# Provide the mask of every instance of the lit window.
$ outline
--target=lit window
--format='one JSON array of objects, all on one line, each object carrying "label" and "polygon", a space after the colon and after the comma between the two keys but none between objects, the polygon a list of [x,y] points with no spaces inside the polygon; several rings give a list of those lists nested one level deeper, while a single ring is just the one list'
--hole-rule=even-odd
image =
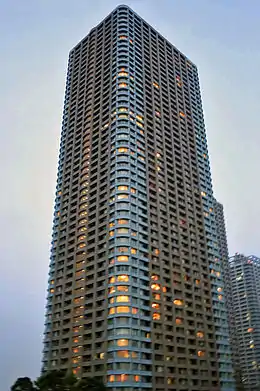
[{"label": "lit window", "polygon": [[114,283],[115,281],[115,277],[114,276],[109,279],[109,283]]},{"label": "lit window", "polygon": [[254,344],[250,344],[250,349],[253,349],[254,348]]},{"label": "lit window", "polygon": [[115,298],[113,297],[109,299],[109,303],[112,304],[115,302]]},{"label": "lit window", "polygon": [[223,295],[218,295],[218,299],[221,300],[223,299]]},{"label": "lit window", "polygon": [[160,314],[158,313],[153,313],[153,317],[152,315],[153,319],[154,320],[160,320]]},{"label": "lit window", "polygon": [[129,276],[127,275],[120,275],[117,277],[117,281],[120,282],[128,282],[129,280]]},{"label": "lit window", "polygon": [[152,308],[156,309],[160,309],[160,305],[157,303],[152,303]]},{"label": "lit window", "polygon": [[118,252],[123,253],[124,252],[128,252],[128,247],[118,247],[117,251],[118,249]]},{"label": "lit window", "polygon": [[115,314],[115,308],[110,308],[109,310],[109,314]]},{"label": "lit window", "polygon": [[120,199],[128,199],[128,195],[126,194],[119,194],[117,198]]},{"label": "lit window", "polygon": [[177,299],[176,299],[172,302],[177,306],[182,306],[183,304],[183,300]]},{"label": "lit window", "polygon": [[185,114],[183,112],[179,112],[180,117],[185,118]]},{"label": "lit window", "polygon": [[254,331],[254,329],[252,328],[248,328],[247,332],[248,331],[250,333]]},{"label": "lit window", "polygon": [[109,234],[110,237],[114,236],[114,231],[110,231]]},{"label": "lit window", "polygon": [[153,290],[158,290],[156,291],[160,290],[160,285],[158,284],[152,284],[151,287]]},{"label": "lit window", "polygon": [[203,338],[204,337],[204,333],[200,331],[198,331],[196,335],[197,335],[198,338]]},{"label": "lit window", "polygon": [[114,382],[115,380],[115,375],[112,375],[108,376],[108,382]]},{"label": "lit window", "polygon": [[203,191],[201,191],[201,195],[204,197],[206,197],[206,193]]},{"label": "lit window", "polygon": [[123,256],[118,256],[117,259],[119,262],[128,262],[129,258],[128,256],[125,256],[121,255]]},{"label": "lit window", "polygon": [[122,296],[117,296],[116,301],[119,302],[129,302],[130,300],[129,301],[129,296],[124,296],[126,295]]},{"label": "lit window", "polygon": [[118,234],[125,234],[129,232],[128,228],[118,228],[117,231]]},{"label": "lit window", "polygon": [[134,375],[134,380],[135,382],[139,382],[140,380],[140,376],[138,375]]},{"label": "lit window", "polygon": [[138,309],[136,308],[132,308],[132,314],[137,314],[138,313]]},{"label": "lit window", "polygon": [[132,188],[131,189],[131,193],[136,194],[136,189]]},{"label": "lit window", "polygon": [[199,285],[200,284],[200,280],[198,279],[196,279],[195,282],[196,285]]},{"label": "lit window", "polygon": [[110,222],[109,225],[110,228],[114,226],[116,224],[114,222]]},{"label": "lit window", "polygon": [[[120,73],[119,71],[118,76],[128,76],[128,73],[123,71],[121,72]],[[126,107],[125,110],[127,110]],[[119,110],[120,110],[120,109],[119,108]]]},{"label": "lit window", "polygon": [[129,351],[125,350],[120,350],[118,351],[117,352],[117,356],[121,358],[129,358]]},{"label": "lit window", "polygon": [[155,255],[159,255],[159,249],[154,249],[154,253]]},{"label": "lit window", "polygon": [[127,36],[121,35],[119,37],[120,40],[124,40],[127,39]]},{"label": "lit window", "polygon": [[142,128],[144,128],[143,124],[137,121],[136,120],[136,125]]},{"label": "lit window", "polygon": [[153,293],[153,298],[156,300],[160,300],[160,294],[157,293]]},{"label": "lit window", "polygon": [[[120,107],[119,110],[119,112],[125,112],[129,110],[125,107]],[[127,76],[127,73],[126,74]]]},{"label": "lit window", "polygon": [[126,148],[120,147],[122,148],[118,148],[118,152],[121,153],[127,153],[128,152],[128,148]]},{"label": "lit window", "polygon": [[131,248],[131,254],[136,254],[137,253],[137,249],[133,248]]},{"label": "lit window", "polygon": [[204,351],[198,351],[197,353],[198,357],[204,357],[205,353]]},{"label": "lit window", "polygon": [[119,225],[124,224],[128,224],[129,222],[129,220],[125,219],[121,219],[117,220],[118,224],[121,224]]},{"label": "lit window", "polygon": [[115,287],[111,287],[110,289],[109,287],[109,294],[115,293],[116,291]]},{"label": "lit window", "polygon": [[124,347],[129,345],[129,341],[126,339],[120,339],[118,340],[117,341],[117,346]]},{"label": "lit window", "polygon": [[158,89],[159,89],[159,84],[155,82],[153,82],[153,86]]},{"label": "lit window", "polygon": [[125,83],[120,83],[119,86],[119,88],[126,88],[127,86],[127,84]]},{"label": "lit window", "polygon": [[77,348],[73,348],[73,353],[78,353],[79,351],[79,349]]},{"label": "lit window", "polygon": [[175,322],[177,325],[181,325],[183,323],[183,319],[181,318],[176,318]]},{"label": "lit window", "polygon": [[119,286],[121,285],[117,286],[117,291],[122,292],[128,292],[129,288],[128,286]]},{"label": "lit window", "polygon": [[50,289],[50,293],[54,293],[56,291],[53,289],[54,288]]},{"label": "lit window", "polygon": [[157,275],[152,275],[151,278],[153,281],[158,281],[159,280],[159,276]]},{"label": "lit window", "polygon": [[129,313],[130,311],[129,307],[127,306],[120,306],[118,307],[117,308],[117,313]]}]

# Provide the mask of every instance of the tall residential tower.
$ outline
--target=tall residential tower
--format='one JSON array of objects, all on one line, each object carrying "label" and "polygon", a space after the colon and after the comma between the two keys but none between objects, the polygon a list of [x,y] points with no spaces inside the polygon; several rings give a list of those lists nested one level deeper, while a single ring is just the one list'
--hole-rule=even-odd
[{"label": "tall residential tower", "polygon": [[119,6],[70,52],[68,67],[60,149],[49,280],[44,345],[43,370],[60,369],[72,369],[77,376],[99,376],[113,391],[210,391],[234,391],[230,353],[227,317],[223,285],[223,274],[216,233],[216,224],[208,154],[197,67],[127,6]]},{"label": "tall residential tower", "polygon": [[243,386],[245,391],[259,391],[260,387],[260,258],[253,256],[246,256],[238,253],[230,259],[230,271],[232,299],[232,315],[234,320],[233,327],[231,327],[231,334],[233,335],[236,366],[239,370]]}]

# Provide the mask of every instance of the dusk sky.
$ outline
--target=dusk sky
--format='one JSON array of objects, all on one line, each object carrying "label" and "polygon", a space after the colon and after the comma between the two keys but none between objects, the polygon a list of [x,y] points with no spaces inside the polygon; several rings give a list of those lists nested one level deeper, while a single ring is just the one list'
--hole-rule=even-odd
[{"label": "dusk sky", "polygon": [[[112,0],[0,0],[0,47],[1,51],[0,74],[0,98],[1,136],[0,151],[2,191],[0,196],[1,234],[0,246],[1,266],[0,304],[1,308],[0,331],[1,335],[0,364],[1,391],[7,391],[17,376],[29,376],[36,379],[40,372],[44,317],[55,186],[62,110],[68,52],[80,40],[99,22],[121,2]],[[215,196],[224,205],[226,217],[230,254],[241,252],[260,256],[260,171],[260,22],[260,0],[134,0],[125,2],[195,63],[199,69]]]}]

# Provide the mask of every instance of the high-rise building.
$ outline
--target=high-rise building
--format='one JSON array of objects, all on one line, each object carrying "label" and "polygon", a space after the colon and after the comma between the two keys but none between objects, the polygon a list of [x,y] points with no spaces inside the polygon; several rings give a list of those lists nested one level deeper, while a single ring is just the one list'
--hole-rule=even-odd
[{"label": "high-rise building", "polygon": [[260,258],[253,256],[247,256],[236,253],[230,260],[231,294],[232,292],[232,315],[234,320],[234,324],[231,330],[235,344],[234,347],[236,363],[236,368],[239,369],[244,391],[259,391],[260,387]]},{"label": "high-rise building", "polygon": [[103,378],[109,388],[117,391],[166,390],[185,391],[234,391],[229,343],[227,314],[223,288],[223,269],[219,253],[210,170],[197,67],[170,43],[127,6],[119,6],[70,52],[69,58],[61,138],[49,279],[44,345],[43,370],[70,369],[79,377],[95,376]]}]

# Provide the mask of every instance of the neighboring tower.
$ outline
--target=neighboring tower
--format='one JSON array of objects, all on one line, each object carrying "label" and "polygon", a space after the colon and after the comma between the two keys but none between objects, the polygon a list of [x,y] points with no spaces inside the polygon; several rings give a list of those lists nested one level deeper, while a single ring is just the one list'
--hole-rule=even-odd
[{"label": "neighboring tower", "polygon": [[79,377],[96,376],[102,378],[114,391],[206,391],[234,391],[230,358],[225,302],[223,291],[223,275],[216,236],[216,224],[213,209],[213,198],[197,67],[128,7],[119,6],[70,52],[65,99],[60,149],[46,317],[46,327],[44,343],[43,370],[70,369]]},{"label": "neighboring tower", "polygon": [[260,258],[253,256],[245,256],[242,254],[235,254],[230,260],[231,292],[232,290],[232,310],[234,321],[234,327],[231,331],[235,338],[236,344],[235,349],[237,353],[236,357],[237,361],[236,365],[240,370],[241,376],[245,391],[259,391],[260,387]]}]

